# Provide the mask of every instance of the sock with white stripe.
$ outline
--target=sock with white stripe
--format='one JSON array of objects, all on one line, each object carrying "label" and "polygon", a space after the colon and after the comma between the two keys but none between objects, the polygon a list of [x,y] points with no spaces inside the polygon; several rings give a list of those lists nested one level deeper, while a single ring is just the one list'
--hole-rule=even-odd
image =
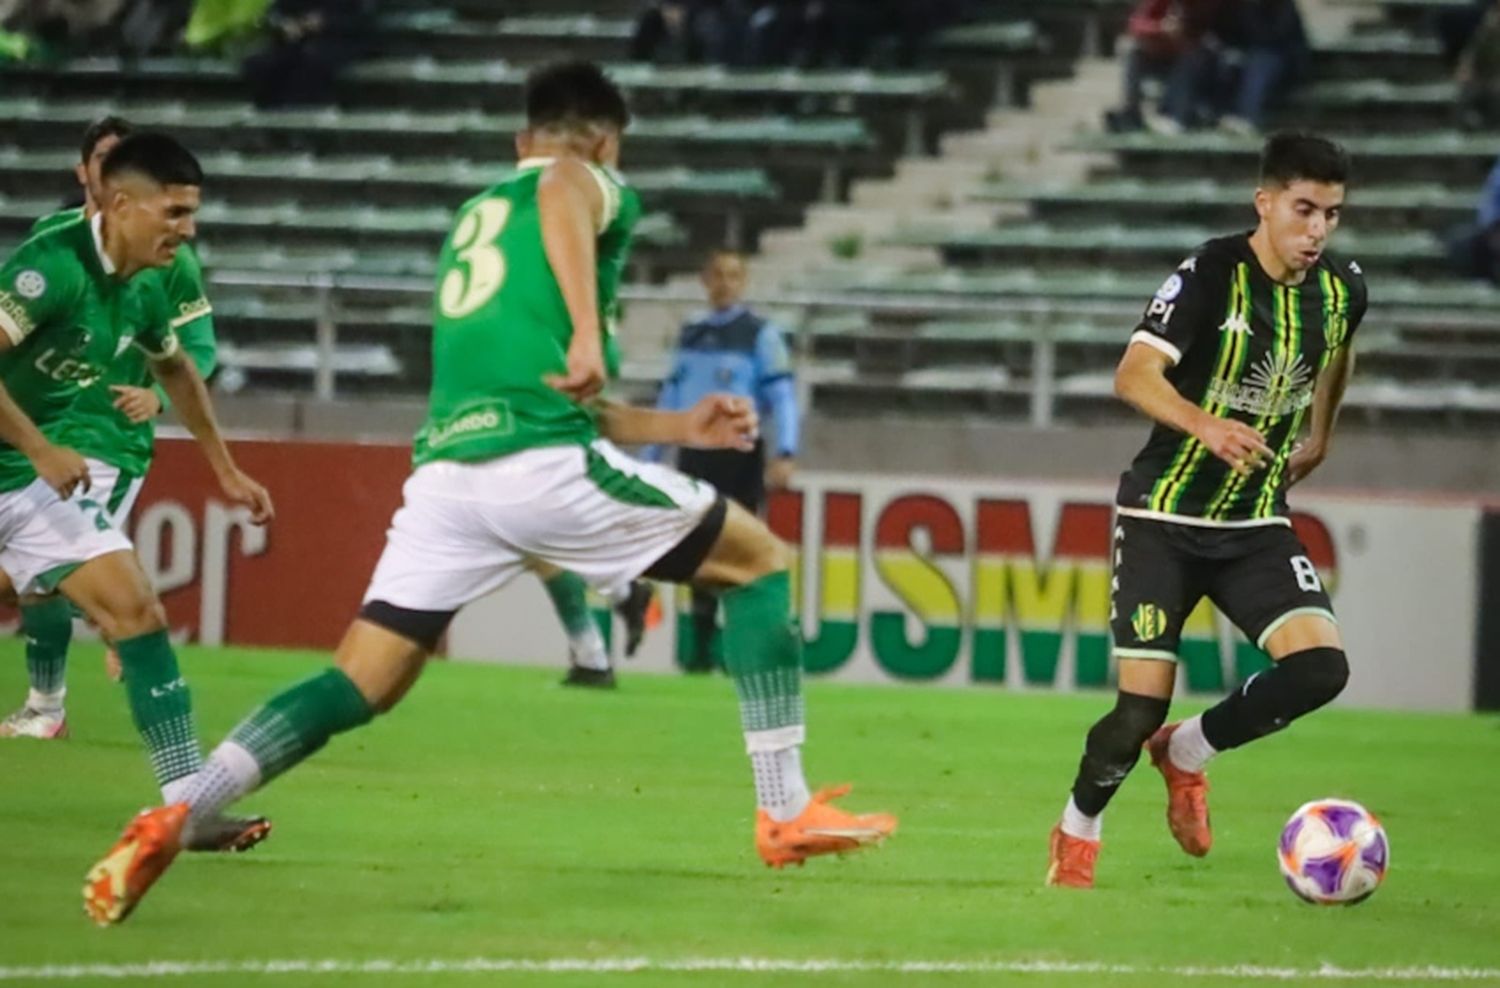
[{"label": "sock with white stripe", "polygon": [[46,712],[61,712],[68,652],[73,632],[72,602],[62,596],[52,596],[38,602],[21,606],[21,628],[25,638],[25,657],[32,695],[27,706]]},{"label": "sock with white stripe", "polygon": [[161,787],[195,773],[200,767],[202,759],[193,718],[191,692],[179,669],[167,632],[163,629],[116,642],[116,648],[122,664],[124,684],[133,720],[146,746],[157,782]]},{"label": "sock with white stripe", "polygon": [[332,736],[367,723],[375,712],[348,675],[334,666],[285,690],[248,716],[212,754],[188,792],[186,801],[192,806],[193,820],[218,814],[226,805],[284,772],[321,749]]},{"label": "sock with white stripe", "polygon": [[805,738],[805,716],[801,685],[801,636],[792,624],[790,610],[790,583],[787,571],[779,571],[722,594],[725,617],[724,660],[739,696],[742,726],[754,773],[758,806],[779,821],[794,819],[808,804],[810,797],[800,761],[800,746]]},{"label": "sock with white stripe", "polygon": [[587,605],[587,583],[575,573],[563,571],[542,582],[569,640],[570,663],[575,666],[598,671],[610,669],[609,657],[601,634]]}]

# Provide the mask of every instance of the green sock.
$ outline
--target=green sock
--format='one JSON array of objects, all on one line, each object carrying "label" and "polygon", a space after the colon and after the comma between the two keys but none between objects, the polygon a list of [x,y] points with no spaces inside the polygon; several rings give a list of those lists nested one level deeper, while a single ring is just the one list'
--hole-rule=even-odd
[{"label": "green sock", "polygon": [[800,727],[805,722],[801,683],[802,637],[792,624],[790,606],[790,580],[787,571],[779,571],[721,594],[725,614],[724,641],[724,662],[739,695],[743,730],[748,733]]},{"label": "green sock", "polygon": [[121,660],[128,700],[135,725],[145,743],[158,784],[162,786],[197,772],[202,760],[193,720],[190,690],[180,671],[167,631],[163,629],[117,642],[116,648]]},{"label": "green sock", "polygon": [[568,638],[577,638],[595,629],[588,607],[586,582],[576,574],[564,571],[545,581],[544,585]]},{"label": "green sock", "polygon": [[306,679],[274,697],[239,724],[226,740],[250,752],[260,769],[259,783],[263,784],[320,750],[331,736],[368,723],[375,711],[343,670],[333,667]]},{"label": "green sock", "polygon": [[54,596],[21,607],[21,625],[26,641],[26,663],[31,689],[39,694],[56,694],[64,688],[67,655],[72,635],[73,612],[71,603],[64,597]]}]

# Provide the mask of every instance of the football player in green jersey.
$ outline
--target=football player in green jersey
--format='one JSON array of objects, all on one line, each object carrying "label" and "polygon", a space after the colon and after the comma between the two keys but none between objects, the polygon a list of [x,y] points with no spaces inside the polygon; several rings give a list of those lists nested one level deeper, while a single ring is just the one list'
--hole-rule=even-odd
[{"label": "football player in green jersey", "polygon": [[810,793],[802,773],[801,637],[791,621],[788,551],[757,518],[681,473],[629,458],[610,441],[747,449],[754,441],[755,413],[744,399],[710,394],[688,412],[662,412],[597,401],[617,357],[613,341],[618,287],[640,204],[615,167],[628,114],[622,93],[595,65],[572,62],[541,67],[527,82],[527,129],[518,137],[519,171],[463,204],[439,259],[434,314],[434,366],[428,417],[415,439],[413,471],[361,610],[337,650],[336,665],[283,692],[249,715],[213,753],[181,802],[142,812],[86,879],[85,908],[101,924],[122,920],[169,864],[184,833],[319,750],[332,736],[359,727],[400,701],[459,607],[502,586],[536,559],[577,572],[597,586],[619,587],[642,575],[720,588],[726,615],[726,665],[736,684],[757,798],[755,845],[765,863],[776,866],[877,843],[896,828],[893,816],[849,814],[832,803],[844,790]]},{"label": "football player in green jersey", "polygon": [[[1329,597],[1289,519],[1286,491],[1325,458],[1353,363],[1352,341],[1368,306],[1364,277],[1357,263],[1332,256],[1326,248],[1342,217],[1350,161],[1341,147],[1315,135],[1283,132],[1266,141],[1255,199],[1258,228],[1209,241],[1182,263],[1151,299],[1116,372],[1116,393],[1155,422],[1150,438],[1121,480],[1117,500],[1111,609],[1113,653],[1119,663],[1115,707],[1092,727],[1062,821],[1052,832],[1048,884],[1092,888],[1103,810],[1145,749],[1166,781],[1168,827],[1184,852],[1202,857],[1211,847],[1204,767],[1211,757],[1274,732],[1333,700],[1345,686],[1350,671]],[[1203,714],[1166,726],[1183,623],[1206,596],[1275,662]]]},{"label": "football player in green jersey", "polygon": [[[85,456],[91,481],[90,498],[103,505],[113,525],[123,532],[154,455],[154,420],[169,404],[165,390],[153,379],[144,357],[132,347],[119,357],[104,376],[85,389],[48,438]],[[65,598],[57,595],[23,602],[21,610],[30,690],[24,705],[0,722],[0,737],[63,738],[69,729],[64,708],[66,660],[72,637],[74,608]],[[170,321],[181,346],[206,380],[213,371],[216,351],[211,314],[197,254],[190,240],[181,242],[170,266],[141,272],[139,279],[160,279]],[[43,216],[32,226],[32,235],[97,215],[102,194],[101,166],[104,156],[134,129],[126,120],[111,116],[95,122],[86,130],[76,171],[85,195],[85,205]],[[106,664],[113,679],[122,674],[118,658],[110,646]]]},{"label": "football player in green jersey", "polygon": [[[144,354],[213,467],[227,501],[246,506],[259,523],[271,518],[271,502],[263,488],[237,468],[218,430],[203,382],[178,342],[164,290],[150,270],[171,264],[182,240],[192,236],[203,176],[195,158],[164,135],[136,134],[123,140],[104,161],[102,209],[91,218],[77,217],[27,240],[0,268],[0,595],[37,596],[60,592],[83,610],[121,654],[129,704],[165,797],[181,793],[202,762],[187,687],[180,674],[160,606],[127,539],[110,522],[105,506],[93,496],[87,462],[79,453],[53,440],[78,399],[132,346]],[[220,846],[228,823],[220,818],[195,838],[194,847]],[[263,820],[253,837],[264,836]]]}]

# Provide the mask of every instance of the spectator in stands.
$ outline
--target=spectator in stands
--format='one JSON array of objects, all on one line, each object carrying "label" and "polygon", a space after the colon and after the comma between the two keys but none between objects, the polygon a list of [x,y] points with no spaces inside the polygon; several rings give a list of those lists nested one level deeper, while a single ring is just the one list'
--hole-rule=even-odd
[{"label": "spectator in stands", "polygon": [[[683,325],[670,376],[663,382],[657,408],[676,412],[691,407],[706,394],[717,392],[737,394],[757,401],[763,421],[771,423],[776,453],[768,467],[763,438],[752,451],[679,449],[676,467],[687,475],[705,480],[752,512],[759,512],[767,489],[785,488],[791,480],[799,438],[799,416],[790,358],[783,331],[753,312],[743,302],[748,272],[744,256],[733,250],[718,250],[708,257],[702,276],[711,311]],[[711,648],[717,625],[717,596],[693,590],[694,653],[685,667],[690,671],[706,672],[714,669]],[[659,449],[647,450],[646,459],[658,459]]]},{"label": "spectator in stands", "polygon": [[1238,133],[1255,133],[1262,129],[1267,106],[1281,96],[1303,70],[1310,54],[1304,24],[1295,0],[1232,0],[1222,6],[1217,33],[1224,46],[1225,78],[1229,86],[1226,111],[1220,122],[1225,129]]},{"label": "spectator in stands", "polygon": [[1474,222],[1465,224],[1450,234],[1448,240],[1449,256],[1456,272],[1464,277],[1486,279],[1500,286],[1500,159],[1497,159],[1481,194]]},{"label": "spectator in stands", "polygon": [[750,15],[748,0],[656,0],[650,4],[637,21],[630,48],[631,59],[661,64],[710,62],[715,64],[734,65],[743,64]]},{"label": "spectator in stands", "polygon": [[275,0],[266,18],[267,44],[244,62],[243,70],[255,103],[261,107],[332,103],[337,75],[361,52],[363,31],[371,16],[371,0]]},{"label": "spectator in stands", "polygon": [[1165,90],[1161,103],[1162,119],[1152,121],[1154,127],[1164,132],[1179,133],[1197,125],[1204,118],[1217,65],[1217,41],[1212,32],[1219,4],[1217,0],[1139,0],[1127,21],[1128,45],[1124,54],[1123,106],[1106,114],[1105,127],[1114,132],[1138,130],[1148,124],[1143,111],[1145,82],[1152,77],[1164,80]]},{"label": "spectator in stands", "polygon": [[1466,129],[1480,129],[1500,122],[1500,0],[1490,0],[1487,10],[1472,36],[1459,54],[1454,76],[1460,88],[1460,122]]}]

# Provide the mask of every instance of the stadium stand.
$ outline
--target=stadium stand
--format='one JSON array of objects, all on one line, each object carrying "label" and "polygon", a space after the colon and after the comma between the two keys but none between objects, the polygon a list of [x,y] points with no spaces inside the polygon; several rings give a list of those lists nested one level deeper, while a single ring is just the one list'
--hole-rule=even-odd
[{"label": "stadium stand", "polygon": [[[805,382],[822,413],[981,414],[1044,423],[1122,415],[1110,398],[1109,371],[1138,309],[1173,263],[1198,241],[1251,217],[1247,199],[1257,139],[1208,131],[1173,137],[1048,128],[1047,147],[1018,149],[1006,128],[1026,132],[1039,91],[1067,94],[1070,78],[1110,51],[1129,4],[1116,0],[990,0],[973,4],[974,18],[933,36],[916,69],[749,69],[625,63],[635,4],[629,0],[456,0],[383,3],[379,52],[350,70],[334,107],[256,111],[231,63],[170,55],[131,61],[95,57],[1,68],[0,116],[18,140],[0,153],[0,231],[14,241],[30,219],[70,192],[67,170],[82,125],[105,111],[174,131],[202,151],[211,180],[202,251],[213,275],[229,386],[410,395],[422,391],[427,361],[425,282],[452,207],[508,167],[520,85],[528,66],[564,52],[602,59],[628,87],[638,114],[625,161],[650,213],[636,254],[630,379],[639,395],[660,371],[661,326],[638,327],[696,295],[684,280],[709,245],[766,251],[760,294],[799,332]],[[1487,284],[1449,280],[1438,230],[1471,215],[1480,184],[1500,151],[1500,137],[1451,127],[1455,96],[1425,18],[1449,0],[1341,0],[1357,20],[1349,35],[1316,45],[1316,77],[1279,111],[1276,122],[1315,124],[1343,137],[1358,161],[1351,220],[1338,245],[1370,270],[1375,300],[1351,410],[1373,420],[1488,424],[1500,417],[1500,393],[1487,386],[1500,355],[1493,316],[1500,294]],[[927,177],[923,207],[880,214],[878,189]],[[956,164],[950,151],[964,141],[1009,152]],[[863,218],[848,237],[828,237],[840,215]]]}]

